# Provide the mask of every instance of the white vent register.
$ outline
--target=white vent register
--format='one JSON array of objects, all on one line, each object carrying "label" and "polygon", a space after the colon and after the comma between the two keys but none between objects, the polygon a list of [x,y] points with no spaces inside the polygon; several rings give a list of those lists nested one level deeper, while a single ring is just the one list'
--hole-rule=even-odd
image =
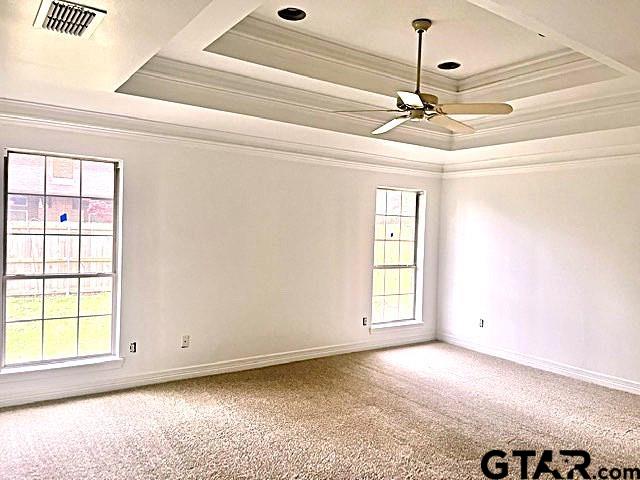
[{"label": "white vent register", "polygon": [[91,36],[106,14],[106,11],[92,7],[67,1],[57,0],[42,0],[41,4],[34,22],[34,27],[50,30],[61,33],[71,35],[87,38]]}]

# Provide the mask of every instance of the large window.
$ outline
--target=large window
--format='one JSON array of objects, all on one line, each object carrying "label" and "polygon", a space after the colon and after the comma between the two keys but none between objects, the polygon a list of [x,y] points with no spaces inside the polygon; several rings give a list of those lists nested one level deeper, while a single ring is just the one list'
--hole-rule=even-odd
[{"label": "large window", "polygon": [[390,325],[396,322],[416,321],[416,308],[419,298],[417,291],[420,252],[423,242],[420,219],[422,192],[378,187],[376,200],[373,282],[372,293],[372,326]]},{"label": "large window", "polygon": [[112,354],[116,352],[115,325],[117,272],[116,245],[118,209],[118,164],[113,162],[13,152],[9,152],[5,161],[4,206],[3,316],[2,327],[2,355],[0,366],[26,365]]}]

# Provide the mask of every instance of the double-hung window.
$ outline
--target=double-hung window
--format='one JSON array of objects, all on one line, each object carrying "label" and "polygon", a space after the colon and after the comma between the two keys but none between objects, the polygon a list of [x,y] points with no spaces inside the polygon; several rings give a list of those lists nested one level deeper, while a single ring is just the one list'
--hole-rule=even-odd
[{"label": "double-hung window", "polygon": [[421,218],[424,210],[422,203],[424,195],[422,191],[377,188],[376,204],[372,298],[372,327],[389,325],[420,320],[418,309],[421,300],[420,289],[420,265],[424,240]]},{"label": "double-hung window", "polygon": [[4,249],[2,287],[3,295],[2,344],[1,367],[38,364],[111,355],[117,352],[116,329],[118,181],[119,169],[116,162],[17,152],[9,152],[5,161],[4,198]]}]

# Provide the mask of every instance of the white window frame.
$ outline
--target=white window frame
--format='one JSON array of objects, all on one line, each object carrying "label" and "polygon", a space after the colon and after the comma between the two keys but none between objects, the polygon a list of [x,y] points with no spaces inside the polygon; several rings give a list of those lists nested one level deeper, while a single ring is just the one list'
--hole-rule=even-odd
[{"label": "white window frame", "polygon": [[[5,148],[3,154],[3,160],[0,164],[2,169],[2,206],[3,216],[0,225],[0,232],[2,236],[2,260],[0,264],[1,294],[0,304],[2,309],[0,317],[0,374],[6,374],[44,370],[49,370],[53,368],[81,366],[117,360],[121,362],[120,353],[120,332],[122,245],[122,222],[123,170],[121,160],[110,158],[16,148]],[[6,259],[6,229],[8,214],[8,169],[9,157],[12,153],[23,154],[110,163],[114,165],[113,229],[113,239],[112,272],[104,275],[88,274],[79,274],[44,275],[19,275],[7,277],[5,273]],[[109,275],[112,279],[111,347],[110,352],[101,354],[69,357],[58,359],[42,360],[17,364],[5,364],[6,291],[6,279],[55,278],[61,278],[66,277],[73,278],[96,277]],[[46,166],[45,168],[45,183],[46,181]]]},{"label": "white window frame", "polygon": [[[369,325],[370,331],[374,331],[391,327],[399,327],[423,324],[424,263],[425,253],[426,218],[427,195],[425,190],[405,187],[379,185],[375,188],[374,195],[374,206],[373,225],[374,223],[372,246],[375,247],[376,236],[375,235],[375,224],[377,212],[377,192],[381,189],[416,193],[417,205],[415,228],[415,247],[414,258],[415,266],[414,289],[414,314],[412,319],[405,319],[386,322],[373,323],[373,276],[375,271],[382,268],[375,266],[374,248],[372,248],[371,279],[370,285],[371,287],[369,298],[370,302],[369,319]],[[390,268],[388,265],[383,268]]]}]

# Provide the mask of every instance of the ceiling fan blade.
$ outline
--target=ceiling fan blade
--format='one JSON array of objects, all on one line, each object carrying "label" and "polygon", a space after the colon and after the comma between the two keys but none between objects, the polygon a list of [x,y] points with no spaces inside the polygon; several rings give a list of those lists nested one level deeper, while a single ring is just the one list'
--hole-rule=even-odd
[{"label": "ceiling fan blade", "polygon": [[397,94],[401,100],[403,104],[408,106],[418,108],[425,108],[421,98],[418,94],[412,92],[398,91]]},{"label": "ceiling fan blade", "polygon": [[393,119],[371,132],[371,134],[376,135],[384,133],[396,127],[409,120],[409,115],[404,115],[406,116],[401,116]]},{"label": "ceiling fan blade", "polygon": [[400,112],[403,110],[395,109],[366,109],[362,110],[353,110],[335,111],[329,112],[332,113],[347,113],[368,112]]},{"label": "ceiling fan blade", "polygon": [[511,105],[503,103],[462,103],[458,104],[446,104],[438,105],[436,109],[439,113],[446,114],[510,114],[513,110]]},{"label": "ceiling fan blade", "polygon": [[446,116],[446,115],[437,114],[428,118],[428,122],[429,121],[450,131],[454,133],[472,133],[476,130],[470,126]]}]

